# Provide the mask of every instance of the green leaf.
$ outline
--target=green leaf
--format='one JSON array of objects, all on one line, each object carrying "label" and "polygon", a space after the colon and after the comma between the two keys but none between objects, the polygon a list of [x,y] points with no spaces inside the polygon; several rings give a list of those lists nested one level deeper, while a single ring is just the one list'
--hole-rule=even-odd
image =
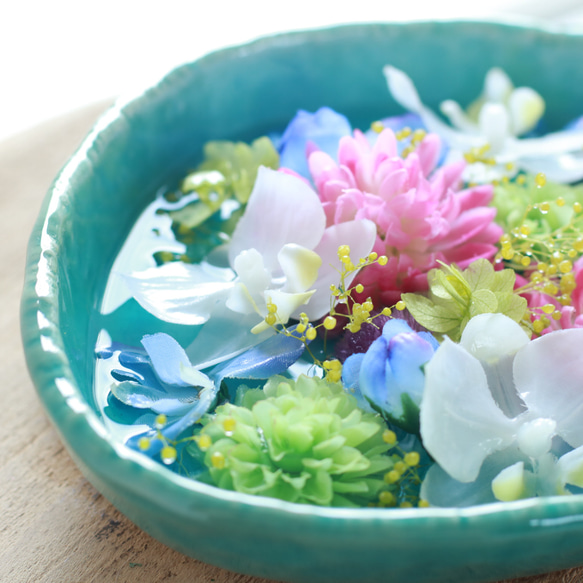
[{"label": "green leaf", "polygon": [[496,296],[496,294],[488,289],[479,289],[472,293],[472,298],[470,304],[470,316],[473,317],[480,314],[491,313],[496,313],[498,310],[498,302]]},{"label": "green leaf", "polygon": [[497,294],[499,308],[499,312],[504,314],[519,323],[525,315],[528,305],[527,300],[524,298],[513,293],[506,293],[504,294]]},{"label": "green leaf", "polygon": [[472,292],[482,289],[492,290],[495,282],[495,273],[493,265],[488,260],[481,258],[471,263],[469,267],[463,272],[463,276],[467,282]]},{"label": "green leaf", "polygon": [[227,189],[242,204],[246,203],[250,195],[255,182],[259,165],[274,169],[279,168],[279,156],[270,139],[266,137],[260,137],[249,145],[242,142],[216,141],[209,142],[205,145],[204,152],[205,161],[198,167],[197,171],[219,171],[225,178]]},{"label": "green leaf", "polygon": [[487,313],[503,313],[518,322],[522,321],[526,308],[526,300],[514,293],[515,273],[510,269],[496,271],[490,262],[483,258],[475,261],[462,272],[454,265],[442,265],[441,269],[432,269],[428,274],[429,291],[427,296],[416,294],[403,294],[403,298],[409,311],[415,320],[430,331],[440,334],[446,334],[454,341],[458,341],[469,320],[476,315]]},{"label": "green leaf", "polygon": [[505,270],[495,271],[494,274],[494,282],[490,289],[496,293],[501,292],[508,293],[512,293],[515,284],[516,278],[516,273],[511,269],[503,269]]},{"label": "green leaf", "polygon": [[402,299],[404,300],[408,310],[417,322],[429,330],[439,333],[445,334],[456,328],[459,324],[459,318],[453,314],[451,309],[438,305],[426,297],[416,294],[407,293],[402,295]]}]

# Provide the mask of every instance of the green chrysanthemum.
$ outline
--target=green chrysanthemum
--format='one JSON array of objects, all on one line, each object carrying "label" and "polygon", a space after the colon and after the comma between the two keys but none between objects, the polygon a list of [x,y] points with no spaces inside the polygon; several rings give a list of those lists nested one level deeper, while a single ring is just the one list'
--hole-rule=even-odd
[{"label": "green chrysanthemum", "polygon": [[[583,186],[575,187],[546,181],[544,185],[540,186],[533,175],[525,175],[515,182],[501,183],[495,187],[492,205],[497,208],[496,222],[504,228],[505,232],[509,233],[514,229],[527,225],[532,236],[546,236],[569,224],[574,215],[573,204],[578,203],[583,203]],[[534,206],[541,203],[559,201],[559,204],[551,204],[542,212]]]},{"label": "green chrysanthemum", "polygon": [[340,384],[304,376],[295,381],[278,376],[271,378],[263,389],[248,389],[239,400],[242,405],[224,404],[203,420],[204,426],[188,450],[196,456],[196,449],[206,449],[204,460],[214,484],[222,488],[294,502],[327,506],[361,506],[379,502],[380,493],[397,492],[398,485],[386,483],[383,478],[395,465],[393,458],[385,454],[391,446],[383,440],[384,423],[378,415],[364,412],[358,408],[355,398],[345,392]]}]

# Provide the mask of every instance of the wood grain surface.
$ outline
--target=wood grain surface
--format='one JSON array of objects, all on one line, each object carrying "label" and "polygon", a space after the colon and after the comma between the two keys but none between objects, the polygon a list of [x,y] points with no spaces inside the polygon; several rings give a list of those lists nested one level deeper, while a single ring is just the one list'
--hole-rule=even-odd
[{"label": "wood grain surface", "polygon": [[[108,104],[101,103],[50,122],[0,143],[0,275],[1,310],[0,315],[0,366],[2,386],[0,392],[0,581],[18,583],[154,583],[170,581],[174,583],[268,583],[267,580],[232,573],[183,556],[151,538],[121,514],[88,483],[73,463],[43,411],[27,372],[21,346],[19,328],[19,303],[22,286],[26,244],[43,197],[55,175]],[[583,568],[517,580],[513,583],[579,583],[583,581]]]}]

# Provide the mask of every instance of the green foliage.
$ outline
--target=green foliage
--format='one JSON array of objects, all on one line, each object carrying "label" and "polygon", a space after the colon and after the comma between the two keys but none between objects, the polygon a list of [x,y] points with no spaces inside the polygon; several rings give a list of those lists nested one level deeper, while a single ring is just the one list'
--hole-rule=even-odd
[{"label": "green foliage", "polygon": [[187,246],[187,250],[183,255],[161,252],[155,257],[158,263],[181,260],[198,263],[214,248],[227,241],[243,212],[254,185],[258,169],[261,165],[274,169],[279,168],[279,156],[270,139],[262,136],[249,145],[241,142],[215,141],[208,142],[204,148],[204,159],[197,169],[186,176],[182,182],[179,192],[170,192],[165,196],[169,201],[176,202],[183,195],[196,192],[196,199],[176,210],[165,211],[173,221],[173,229],[176,239]]},{"label": "green foliage", "polygon": [[[492,205],[497,209],[496,222],[503,227],[505,232],[509,232],[524,225],[528,227],[532,236],[547,235],[569,224],[574,215],[573,206],[575,202],[583,203],[583,185],[571,186],[547,181],[545,185],[541,187],[536,184],[533,175],[524,175],[520,181],[499,184],[495,187]],[[558,199],[564,202],[560,205],[552,204],[547,211],[541,213],[534,205],[546,202],[551,202]]]},{"label": "green foliage", "polygon": [[429,288],[428,296],[408,293],[402,296],[410,313],[417,322],[432,332],[445,335],[457,342],[470,318],[483,313],[502,313],[520,324],[526,313],[527,301],[513,292],[516,275],[512,269],[496,271],[491,263],[485,259],[478,259],[462,272],[454,265],[431,270],[428,274]]},{"label": "green foliage", "polygon": [[184,228],[193,229],[215,213],[227,199],[234,198],[241,206],[247,202],[256,179],[258,167],[262,165],[274,169],[279,168],[279,156],[270,139],[262,136],[249,145],[241,142],[215,141],[208,142],[204,148],[204,160],[195,171],[186,176],[181,185],[182,193],[197,191],[200,200],[195,201],[183,208],[169,213],[173,220]]},{"label": "green foliage", "polygon": [[330,506],[355,507],[379,502],[379,493],[398,489],[383,480],[383,476],[393,469],[395,461],[386,452],[392,447],[383,440],[384,424],[380,416],[360,410],[354,397],[343,390],[342,385],[313,377],[300,376],[297,382],[277,375],[271,378],[263,389],[248,389],[238,396],[238,405],[228,403],[218,407],[213,415],[208,415],[203,421],[204,426],[187,450],[191,455],[203,457],[212,482],[219,487],[244,493],[272,497],[292,502]]}]

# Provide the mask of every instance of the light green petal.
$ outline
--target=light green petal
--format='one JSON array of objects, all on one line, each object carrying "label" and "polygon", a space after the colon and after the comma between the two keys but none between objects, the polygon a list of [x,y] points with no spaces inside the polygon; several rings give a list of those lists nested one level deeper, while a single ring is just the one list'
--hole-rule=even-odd
[{"label": "light green petal", "polygon": [[297,293],[304,292],[313,285],[317,278],[319,269],[322,264],[322,260],[319,255],[313,251],[299,245],[293,244],[286,244],[280,251],[278,255],[278,260],[286,279],[283,291],[290,293]]}]

